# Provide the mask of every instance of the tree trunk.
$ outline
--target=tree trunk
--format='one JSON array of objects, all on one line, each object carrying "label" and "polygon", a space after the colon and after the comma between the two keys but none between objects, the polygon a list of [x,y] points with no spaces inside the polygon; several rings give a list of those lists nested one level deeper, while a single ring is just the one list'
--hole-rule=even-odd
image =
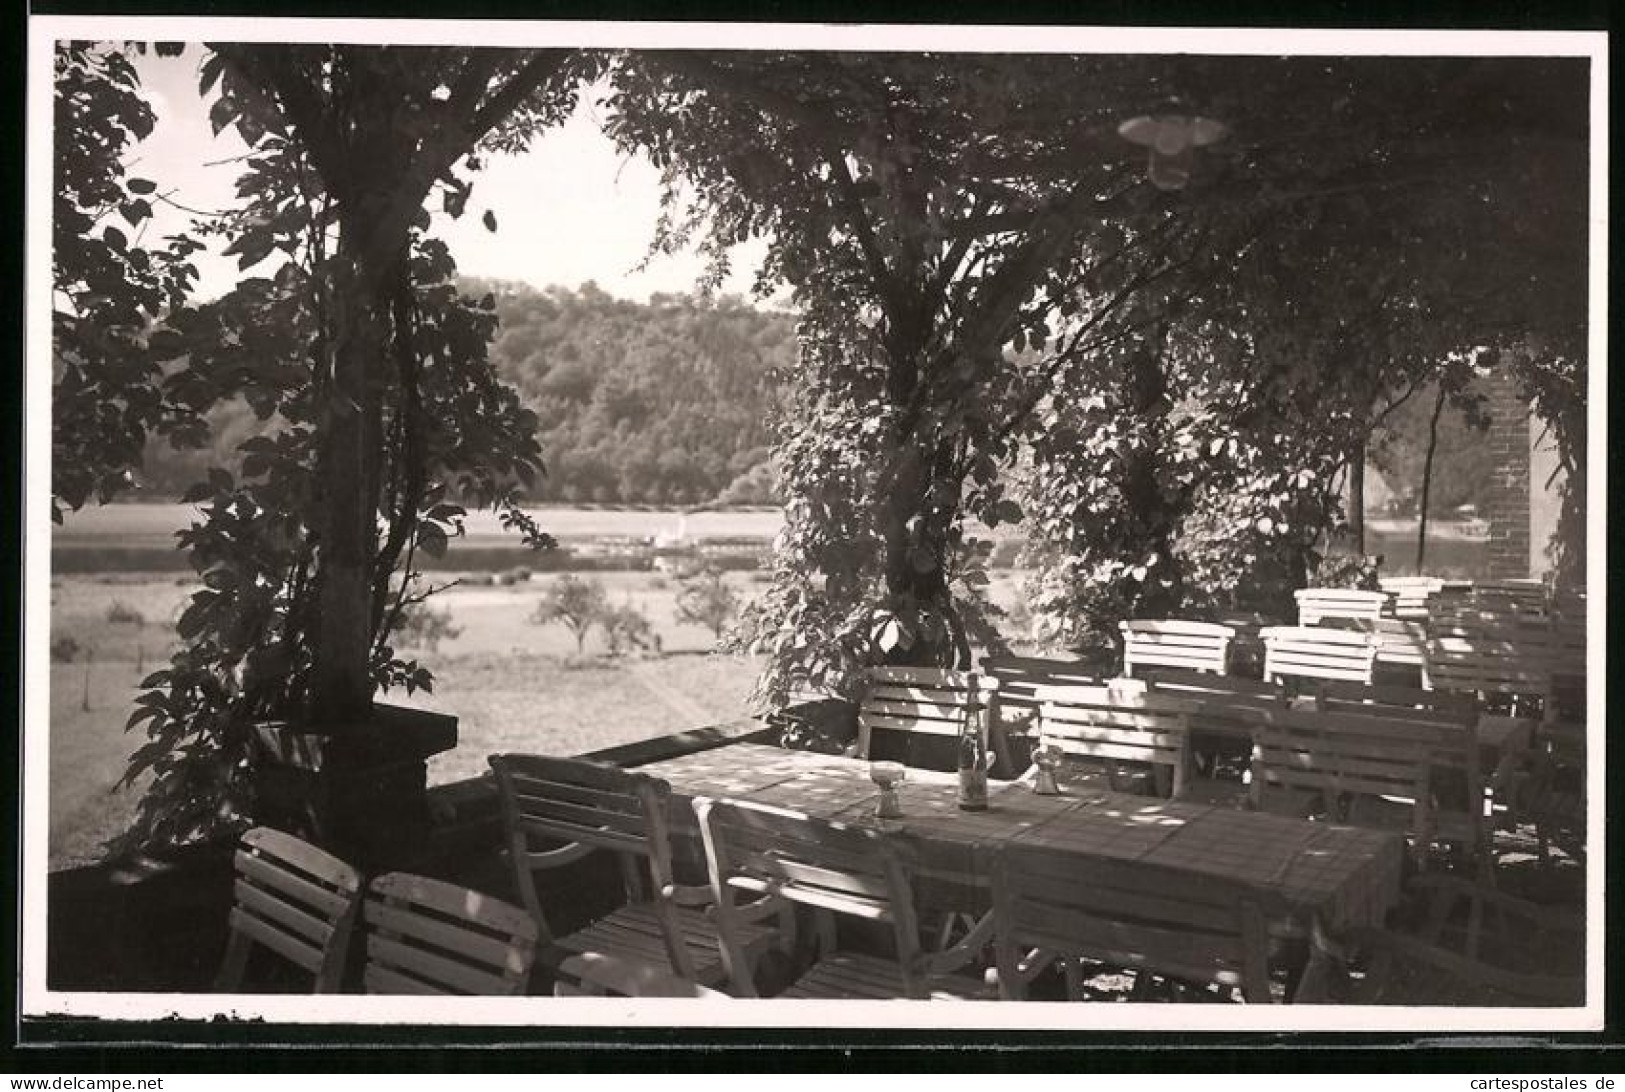
[{"label": "tree trunk", "polygon": [[1446,389],[1441,383],[1429,424],[1428,441],[1425,454],[1418,515],[1418,534],[1416,560],[1417,575],[1423,575],[1424,569],[1426,539],[1432,470],[1438,438],[1438,424],[1446,399]]},{"label": "tree trunk", "polygon": [[1366,458],[1368,437],[1362,435],[1355,442],[1349,457],[1349,480],[1347,510],[1347,517],[1353,548],[1361,559],[1366,556],[1366,543],[1364,511]]},{"label": "tree trunk", "polygon": [[955,511],[934,503],[931,489],[952,460],[949,451],[923,452],[918,441],[906,435],[896,441],[902,447],[882,513],[885,554],[884,568],[888,598],[894,606],[908,606],[942,615],[950,631],[944,640],[929,640],[920,633],[909,647],[892,651],[891,662],[921,666],[951,666],[969,669],[970,650],[959,630],[946,578]]},{"label": "tree trunk", "polygon": [[318,613],[309,715],[315,725],[339,725],[358,722],[370,712],[373,689],[369,662],[372,639],[373,552],[376,546],[377,489],[381,466],[383,352],[388,343],[387,299],[383,297],[380,278],[359,259],[353,239],[365,233],[349,222],[342,224],[336,283],[332,370],[327,416],[318,455],[319,525]]}]

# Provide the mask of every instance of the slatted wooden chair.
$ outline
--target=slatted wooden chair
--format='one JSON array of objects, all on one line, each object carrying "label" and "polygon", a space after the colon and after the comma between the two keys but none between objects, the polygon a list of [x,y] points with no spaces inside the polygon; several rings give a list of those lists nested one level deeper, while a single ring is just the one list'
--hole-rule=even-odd
[{"label": "slatted wooden chair", "polygon": [[1379,579],[1381,589],[1393,596],[1393,616],[1399,620],[1424,622],[1428,619],[1432,602],[1443,591],[1444,581],[1438,577],[1420,576],[1386,577]]},{"label": "slatted wooden chair", "polygon": [[235,857],[235,900],[230,916],[230,936],[215,988],[232,993],[243,987],[251,955],[256,949],[268,949],[313,977],[313,993],[334,993],[341,989],[349,944],[358,912],[361,890],[360,873],[343,861],[285,832],[261,827],[244,833]]},{"label": "slatted wooden chair", "polygon": [[1393,687],[1361,687],[1356,684],[1330,682],[1319,687],[1315,707],[1319,712],[1383,718],[1409,726],[1414,739],[1427,739],[1429,746],[1432,835],[1436,840],[1458,847],[1483,875],[1490,875],[1494,861],[1490,851],[1490,828],[1496,794],[1494,781],[1484,774],[1476,728],[1478,714],[1475,702],[1470,697],[1433,691]]},{"label": "slatted wooden chair", "polygon": [[1378,646],[1370,635],[1356,630],[1348,630],[1318,626],[1272,627],[1261,630],[1266,649],[1264,675],[1267,681],[1285,683],[1289,680],[1334,680],[1351,681],[1371,685]]},{"label": "slatted wooden chair", "polygon": [[1481,701],[1500,699],[1514,703],[1539,702],[1543,718],[1555,719],[1557,704],[1553,699],[1553,679],[1575,652],[1544,616],[1484,612],[1475,610],[1456,613],[1430,623],[1427,649],[1429,685],[1438,689],[1477,695]]},{"label": "slatted wooden chair", "polygon": [[1196,707],[1195,702],[1152,692],[1142,681],[1121,680],[1105,686],[1054,686],[1041,688],[1040,746],[1060,749],[1064,766],[1100,765],[1114,789],[1126,787],[1127,775],[1136,768],[1150,770],[1157,795],[1182,797],[1191,778],[1190,718]]},{"label": "slatted wooden chair", "polygon": [[[679,882],[673,870],[669,785],[657,778],[586,760],[509,754],[489,757],[498,784],[516,887],[527,911],[538,924],[544,966],[561,969],[570,956],[596,952],[632,962],[662,966],[668,972],[713,987],[726,979],[717,930],[705,913],[712,899],[708,884]],[[549,926],[537,888],[537,873],[563,868],[601,850],[617,856],[623,887],[621,904],[584,927],[562,934]],[[775,929],[753,924],[741,928],[747,954],[753,959],[775,942]]]},{"label": "slatted wooden chair", "polygon": [[1315,626],[1327,619],[1366,619],[1375,620],[1391,613],[1393,597],[1388,591],[1337,588],[1309,588],[1296,591],[1294,597],[1298,606],[1299,626]]},{"label": "slatted wooden chair", "polygon": [[1038,687],[1052,685],[1103,685],[1105,680],[1085,661],[1008,655],[989,655],[981,661],[982,673],[997,682],[994,698],[995,720],[1010,734],[1036,734],[1040,702],[1037,696]]},{"label": "slatted wooden chair", "polygon": [[1585,982],[1584,915],[1536,904],[1454,876],[1432,875],[1413,878],[1407,892],[1428,902],[1426,915],[1419,928],[1404,930],[1357,929],[1348,937],[1353,961],[1362,969],[1348,1002],[1373,1004],[1576,1005],[1583,1003]]},{"label": "slatted wooden chair", "polygon": [[987,710],[988,741],[996,760],[995,775],[1011,776],[1013,758],[1003,730],[995,724],[991,707],[997,699],[998,679],[972,673],[930,668],[887,666],[871,668],[859,708],[857,758],[893,757],[913,766],[951,768],[954,742],[973,703]]},{"label": "slatted wooden chair", "polygon": [[1197,736],[1213,735],[1250,744],[1259,709],[1284,707],[1287,695],[1282,686],[1271,681],[1167,668],[1148,670],[1143,676],[1152,693],[1195,702],[1195,707],[1190,716],[1191,729]]},{"label": "slatted wooden chair", "polygon": [[1068,1000],[1089,1000],[1088,971],[1129,971],[1136,975],[1131,999],[1148,999],[1163,985],[1176,997],[1207,997],[1204,986],[1237,993],[1251,1004],[1275,1001],[1270,974],[1270,949],[1266,917],[1250,892],[1219,877],[1195,878],[1135,862],[1100,860],[1080,874],[1076,858],[1051,848],[1016,844],[1005,845],[993,859],[994,941],[1000,999],[1027,1000],[1031,981],[1048,966],[1061,965]]},{"label": "slatted wooden chair", "polygon": [[1427,651],[1427,627],[1422,623],[1390,618],[1382,618],[1366,624],[1375,644],[1374,669],[1394,668],[1413,673],[1424,689],[1429,686]]},{"label": "slatted wooden chair", "polygon": [[1123,675],[1133,677],[1149,668],[1175,668],[1223,675],[1227,670],[1230,646],[1236,632],[1231,627],[1215,623],[1184,620],[1133,620],[1118,623],[1123,643]]},{"label": "slatted wooden chair", "polygon": [[1323,712],[1312,709],[1265,710],[1256,739],[1250,788],[1252,806],[1261,810],[1283,810],[1300,815],[1326,814],[1334,820],[1386,828],[1399,825],[1411,835],[1418,862],[1424,865],[1437,831],[1431,784],[1434,757],[1451,745],[1422,722],[1367,713]]},{"label": "slatted wooden chair", "polygon": [[1197,775],[1187,786],[1185,797],[1199,796],[1215,803],[1236,804],[1244,791],[1245,772],[1249,768],[1255,730],[1263,709],[1284,708],[1288,700],[1283,686],[1258,679],[1166,668],[1147,671],[1143,676],[1153,693],[1192,702],[1194,706],[1188,717],[1193,765]]},{"label": "slatted wooden chair", "polygon": [[[951,974],[978,954],[975,943],[929,953],[922,950],[908,863],[898,843],[871,829],[812,818],[792,811],[741,802],[698,799],[694,804],[702,832],[732,994],[757,997],[756,986],[750,974],[740,927],[747,923],[740,900],[766,898],[800,904],[822,913],[817,958],[778,996],[805,999],[926,999],[946,991],[953,996],[970,997],[982,992],[980,980]],[[891,956],[839,948],[831,914],[885,929],[889,934]]]},{"label": "slatted wooden chair", "polygon": [[525,910],[482,893],[422,876],[397,872],[379,876],[369,885],[365,902],[365,919],[368,929],[364,987],[371,994],[489,995],[504,996],[524,994],[537,949],[538,924]]}]

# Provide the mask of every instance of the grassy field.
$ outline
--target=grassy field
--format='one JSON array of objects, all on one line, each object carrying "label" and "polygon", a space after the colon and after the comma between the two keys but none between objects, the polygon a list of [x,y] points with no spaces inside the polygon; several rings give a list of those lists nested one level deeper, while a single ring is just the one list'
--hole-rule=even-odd
[{"label": "grassy field", "polygon": [[[712,653],[710,631],[675,622],[675,586],[659,573],[610,573],[600,576],[614,603],[630,602],[646,614],[663,644],[663,654],[607,658],[599,633],[589,636],[585,657],[576,657],[574,639],[560,625],[538,626],[527,620],[549,577],[505,587],[456,587],[437,597],[436,607],[448,610],[460,634],[417,653],[438,675],[434,694],[390,695],[389,700],[455,714],[460,718],[460,746],[431,761],[430,780],[438,783],[483,772],[486,755],[507,749],[570,754],[742,716],[759,666],[750,660]],[[96,859],[101,843],[128,824],[138,793],[114,790],[128,756],[143,740],[122,732],[141,678],[166,660],[174,639],[173,623],[193,588],[189,580],[122,575],[58,577],[51,588],[52,639],[71,638],[80,649],[72,662],[52,664],[48,740],[51,866],[56,867]],[[745,573],[728,576],[743,595],[755,588]]]},{"label": "grassy field", "polygon": [[[460,746],[430,761],[430,780],[438,783],[480,774],[490,753],[513,750],[573,754],[748,715],[748,696],[761,664],[750,658],[714,653],[709,630],[675,621],[675,583],[660,573],[598,573],[612,603],[629,603],[646,614],[662,650],[610,659],[598,632],[589,635],[585,656],[577,657],[574,640],[562,625],[537,626],[528,619],[552,575],[506,586],[472,584],[454,587],[434,598],[434,608],[447,611],[459,632],[434,648],[414,651],[438,676],[433,694],[391,694],[387,699],[459,716]],[[174,641],[173,624],[195,585],[187,578],[136,574],[62,575],[51,582],[52,642],[68,637],[79,647],[73,661],[51,664],[50,721],[45,739],[49,773],[50,859],[53,868],[97,859],[102,843],[126,826],[140,790],[113,791],[128,757],[144,739],[123,732],[141,677],[166,661]],[[744,599],[761,590],[760,575],[732,572],[726,577]],[[994,581],[994,595],[1006,603],[1015,601],[1017,576],[1001,572]]]}]

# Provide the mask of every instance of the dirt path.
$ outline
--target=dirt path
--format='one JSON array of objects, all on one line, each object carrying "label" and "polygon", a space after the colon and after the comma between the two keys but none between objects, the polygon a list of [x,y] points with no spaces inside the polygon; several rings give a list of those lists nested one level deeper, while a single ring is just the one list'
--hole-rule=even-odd
[{"label": "dirt path", "polygon": [[712,713],[670,686],[651,669],[646,662],[630,660],[625,665],[630,675],[652,696],[684,723],[697,727],[711,723],[716,719]]}]

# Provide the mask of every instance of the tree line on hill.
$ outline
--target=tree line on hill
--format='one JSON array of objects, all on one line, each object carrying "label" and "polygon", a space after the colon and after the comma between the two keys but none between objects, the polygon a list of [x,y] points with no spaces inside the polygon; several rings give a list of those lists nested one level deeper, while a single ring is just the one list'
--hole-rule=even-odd
[{"label": "tree line on hill", "polygon": [[[654,294],[647,303],[618,299],[589,281],[576,290],[469,278],[460,285],[468,296],[493,295],[500,324],[491,352],[501,377],[516,386],[538,418],[547,473],[532,499],[538,502],[652,504],[773,504],[780,498],[768,454],[780,376],[796,353],[793,315],[753,308],[731,296],[709,301],[684,295]],[[197,450],[178,450],[155,438],[149,442],[141,476],[145,499],[177,499],[213,465],[237,471],[242,457],[237,445],[266,428],[243,399],[221,404],[208,413],[209,441]],[[1494,469],[1482,456],[1481,435],[1467,415],[1451,406],[1441,418],[1438,448],[1432,470],[1436,512],[1479,503]],[[1405,508],[1419,489],[1432,389],[1407,400],[1374,438],[1370,458]]]},{"label": "tree line on hill", "polygon": [[[471,298],[493,297],[500,326],[490,351],[499,376],[516,388],[537,419],[546,472],[529,498],[536,503],[611,503],[665,505],[773,503],[778,497],[768,456],[778,376],[795,363],[794,319],[786,313],[756,309],[731,296],[708,301],[691,296],[654,294],[647,304],[616,298],[589,281],[577,289],[464,279],[458,287]],[[146,499],[177,499],[212,466],[239,469],[241,441],[268,428],[243,399],[218,404],[208,415],[210,432],[204,447],[179,451],[155,437],[147,446],[141,478]]]}]

